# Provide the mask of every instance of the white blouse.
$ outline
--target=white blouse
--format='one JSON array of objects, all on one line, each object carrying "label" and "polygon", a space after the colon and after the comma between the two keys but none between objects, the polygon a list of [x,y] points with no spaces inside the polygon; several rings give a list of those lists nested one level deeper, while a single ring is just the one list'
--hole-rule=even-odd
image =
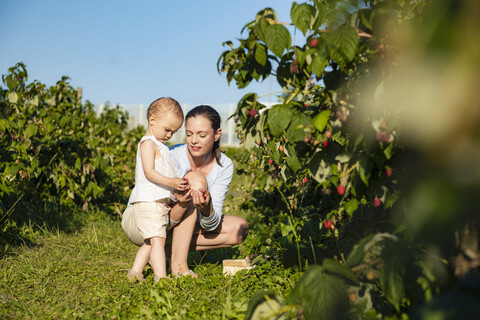
[{"label": "white blouse", "polygon": [[[234,168],[232,160],[223,153],[220,153],[220,166],[216,161],[207,178],[208,190],[210,193],[212,201],[213,211],[209,217],[206,217],[200,214],[200,226],[206,231],[211,231],[217,228],[221,224],[223,206],[234,172]],[[187,152],[188,152],[186,144],[179,144],[171,147],[170,150],[172,156],[177,166],[179,176],[182,177],[191,170],[191,167],[188,158]]]},{"label": "white blouse", "polygon": [[138,144],[136,157],[135,178],[135,186],[131,193],[128,203],[132,203],[140,201],[155,201],[161,199],[171,199],[172,201],[176,201],[175,197],[174,197],[172,188],[154,183],[147,179],[144,172],[141,156],[140,147],[143,142],[147,140],[152,140],[156,145],[161,153],[161,157],[155,160],[155,170],[167,177],[178,177],[178,173],[176,165],[171,155],[168,147],[164,144],[160,142],[153,136],[143,136]]}]

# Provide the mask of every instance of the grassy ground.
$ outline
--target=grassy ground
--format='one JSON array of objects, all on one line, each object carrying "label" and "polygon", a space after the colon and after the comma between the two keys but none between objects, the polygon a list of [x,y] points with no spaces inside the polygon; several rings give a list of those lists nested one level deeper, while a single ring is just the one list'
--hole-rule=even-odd
[{"label": "grassy ground", "polygon": [[[100,213],[92,215],[77,216],[78,225],[71,231],[42,231],[40,227],[31,228],[33,242],[28,245],[14,248],[0,260],[0,319],[57,319],[72,318],[127,319],[132,318],[155,319],[243,319],[251,296],[259,290],[270,289],[285,297],[300,275],[284,268],[276,260],[266,260],[249,272],[242,271],[233,277],[222,276],[221,260],[246,255],[255,235],[255,226],[251,226],[251,232],[244,245],[234,248],[191,253],[189,264],[199,275],[200,279],[178,278],[153,283],[153,271],[147,267],[145,282],[130,283],[126,280],[125,275],[133,260],[137,248],[127,240],[120,226],[120,219],[110,214]],[[229,202],[229,214],[240,214],[248,218],[248,214]],[[240,185],[236,179],[232,186],[229,199],[237,197]]]},{"label": "grassy ground", "polygon": [[268,261],[258,266],[254,271],[238,273],[235,277],[226,277],[222,275],[221,256],[230,259],[228,250],[194,253],[191,260],[192,266],[202,279],[178,278],[154,284],[152,270],[148,268],[146,281],[139,283],[130,283],[125,279],[126,271],[129,268],[137,248],[128,242],[121,229],[119,220],[104,215],[86,220],[84,227],[72,234],[48,232],[38,237],[37,246],[18,248],[0,261],[0,319],[35,319],[92,318],[119,319],[140,317],[150,319],[243,319],[247,308],[249,298],[257,291],[263,289],[271,289],[284,295],[292,288],[297,276],[282,268],[274,262]]}]

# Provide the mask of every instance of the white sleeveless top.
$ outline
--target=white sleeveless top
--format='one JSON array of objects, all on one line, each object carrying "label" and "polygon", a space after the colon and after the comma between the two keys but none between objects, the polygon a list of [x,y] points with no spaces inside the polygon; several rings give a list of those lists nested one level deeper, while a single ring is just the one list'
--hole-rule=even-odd
[{"label": "white sleeveless top", "polygon": [[168,147],[164,144],[156,140],[154,136],[143,136],[137,147],[135,177],[135,186],[131,193],[128,203],[132,203],[142,201],[155,201],[161,199],[171,199],[172,201],[176,201],[171,187],[156,184],[148,180],[145,176],[141,157],[140,146],[145,140],[152,140],[157,146],[161,154],[161,158],[155,159],[155,170],[167,177],[178,177],[178,172],[174,161],[171,155]]}]

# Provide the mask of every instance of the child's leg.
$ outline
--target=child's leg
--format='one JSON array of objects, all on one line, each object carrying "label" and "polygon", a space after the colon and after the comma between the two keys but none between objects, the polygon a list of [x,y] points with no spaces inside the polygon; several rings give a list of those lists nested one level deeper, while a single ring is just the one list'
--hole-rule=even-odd
[{"label": "child's leg", "polygon": [[154,271],[156,278],[162,278],[167,277],[166,267],[165,246],[165,237],[151,237],[150,240],[151,248],[150,259],[150,263]]},{"label": "child's leg", "polygon": [[151,250],[151,245],[149,244],[149,240],[146,240],[146,243],[145,243],[138,249],[132,268],[133,271],[140,273],[142,273],[150,258]]},{"label": "child's leg", "polygon": [[143,271],[150,258],[151,247],[149,241],[150,240],[146,240],[144,244],[138,249],[132,268],[128,271],[127,278],[131,281],[135,280],[135,279],[139,280],[143,280]]}]

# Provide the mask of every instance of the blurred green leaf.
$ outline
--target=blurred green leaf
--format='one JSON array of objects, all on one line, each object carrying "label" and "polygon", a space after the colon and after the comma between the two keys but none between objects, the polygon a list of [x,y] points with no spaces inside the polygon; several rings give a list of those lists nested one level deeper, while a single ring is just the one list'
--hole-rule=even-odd
[{"label": "blurred green leaf", "polygon": [[331,112],[331,110],[323,110],[325,111],[321,111],[318,115],[314,117],[312,121],[315,127],[321,132],[323,132],[330,116]]},{"label": "blurred green leaf", "polygon": [[33,125],[34,124],[29,124],[25,130],[25,137],[28,138],[29,138],[37,134],[37,126]]}]

